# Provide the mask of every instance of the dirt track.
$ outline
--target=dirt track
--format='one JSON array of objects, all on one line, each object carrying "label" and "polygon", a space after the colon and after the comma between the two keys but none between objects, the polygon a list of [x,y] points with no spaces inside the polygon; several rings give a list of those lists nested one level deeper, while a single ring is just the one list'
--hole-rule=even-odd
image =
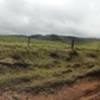
[{"label": "dirt track", "polygon": [[13,95],[13,99],[12,99],[12,95],[11,97],[10,95],[6,93],[1,96],[0,99],[1,100],[96,100],[100,100],[100,80],[96,81],[83,81],[74,83],[72,86],[64,86],[61,91],[59,91],[56,93],[51,95],[45,96],[40,95],[36,96],[31,96],[33,95],[29,96],[30,95],[26,96],[22,96],[18,98],[20,99],[16,99]]}]

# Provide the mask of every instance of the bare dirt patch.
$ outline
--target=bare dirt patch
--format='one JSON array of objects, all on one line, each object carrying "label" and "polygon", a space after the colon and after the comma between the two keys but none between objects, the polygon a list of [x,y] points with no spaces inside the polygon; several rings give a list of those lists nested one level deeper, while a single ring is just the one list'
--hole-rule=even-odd
[{"label": "bare dirt patch", "polygon": [[0,100],[100,100],[100,80],[91,81],[81,80],[83,81],[78,81],[73,84],[74,85],[68,86],[68,85],[63,87],[62,89],[53,94],[43,95],[31,95],[27,94],[23,95],[17,95],[11,92],[7,92],[3,93],[0,97]]}]

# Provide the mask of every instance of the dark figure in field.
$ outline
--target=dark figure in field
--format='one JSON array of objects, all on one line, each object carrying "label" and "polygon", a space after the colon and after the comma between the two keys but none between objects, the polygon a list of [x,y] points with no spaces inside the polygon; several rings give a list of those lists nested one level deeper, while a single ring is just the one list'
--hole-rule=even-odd
[{"label": "dark figure in field", "polygon": [[31,40],[31,36],[28,36],[28,41],[27,46],[30,47]]},{"label": "dark figure in field", "polygon": [[71,48],[73,52],[75,45],[75,40],[74,37],[71,41]]},{"label": "dark figure in field", "polygon": [[74,51],[75,47],[75,41],[76,41],[75,37],[71,37],[70,39],[71,43],[71,50]]}]

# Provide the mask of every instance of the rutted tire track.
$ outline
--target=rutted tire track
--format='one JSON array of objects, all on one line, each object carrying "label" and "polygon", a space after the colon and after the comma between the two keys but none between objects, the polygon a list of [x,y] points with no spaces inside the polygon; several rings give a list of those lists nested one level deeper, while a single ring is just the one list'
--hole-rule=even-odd
[{"label": "rutted tire track", "polygon": [[7,92],[3,94],[0,96],[0,100],[16,100],[18,99],[14,99],[15,97],[19,99],[18,100],[100,100],[100,80],[91,81],[81,80],[82,81],[78,81],[73,84],[74,85],[68,86],[68,85],[63,87],[62,89],[58,91],[54,94],[44,95],[46,96],[42,95],[34,95],[36,96],[32,95],[27,95],[29,94],[21,95],[17,96],[17,97],[13,95],[15,94],[11,93],[7,93]]}]

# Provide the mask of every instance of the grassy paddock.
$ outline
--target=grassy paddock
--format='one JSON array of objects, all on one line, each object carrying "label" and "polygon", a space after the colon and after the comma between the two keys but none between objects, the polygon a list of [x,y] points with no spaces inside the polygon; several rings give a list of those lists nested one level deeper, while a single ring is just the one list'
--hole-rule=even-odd
[{"label": "grassy paddock", "polygon": [[77,51],[73,52],[69,49],[70,45],[68,43],[58,42],[49,41],[43,40],[31,40],[31,45],[28,49],[27,44],[27,38],[25,37],[6,37],[2,36],[1,38],[0,36],[0,88],[4,90],[5,89],[10,89],[18,91],[27,90],[39,92],[42,90],[51,91],[52,88],[53,90],[56,86],[65,82],[67,83],[72,82],[78,78],[81,77],[83,77],[90,74],[95,74],[99,71],[100,73],[100,53],[99,48],[100,42],[98,41],[90,42],[86,43],[77,43],[76,46],[76,50]]}]

